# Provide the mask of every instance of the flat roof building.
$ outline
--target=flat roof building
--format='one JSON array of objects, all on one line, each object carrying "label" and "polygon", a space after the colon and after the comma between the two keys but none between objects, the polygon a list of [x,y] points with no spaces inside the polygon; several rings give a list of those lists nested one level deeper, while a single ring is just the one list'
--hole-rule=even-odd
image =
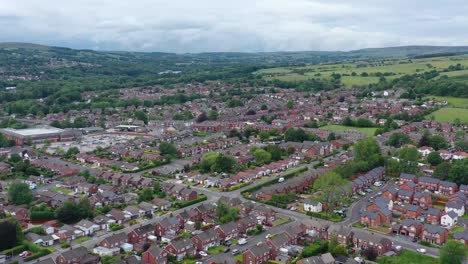
[{"label": "flat roof building", "polygon": [[22,145],[26,143],[30,139],[34,143],[42,143],[46,141],[54,142],[63,141],[68,141],[76,139],[78,135],[77,134],[78,131],[70,130],[66,130],[49,126],[36,126],[38,127],[23,129],[18,129],[10,128],[0,129],[0,133],[1,133],[9,140],[13,140],[18,145]]}]

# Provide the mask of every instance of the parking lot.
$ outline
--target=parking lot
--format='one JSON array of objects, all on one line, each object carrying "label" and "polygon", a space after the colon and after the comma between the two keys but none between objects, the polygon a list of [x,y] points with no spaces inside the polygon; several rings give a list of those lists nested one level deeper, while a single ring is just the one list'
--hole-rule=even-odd
[{"label": "parking lot", "polygon": [[[81,139],[77,141],[69,142],[57,142],[51,143],[46,152],[53,153],[59,148],[65,151],[72,147],[78,147],[81,152],[89,152],[95,150],[98,146],[104,148],[113,145],[125,143],[136,137],[134,136],[125,135],[117,134],[100,134],[96,135],[83,135]],[[42,148],[44,144],[40,144],[37,148]]]}]

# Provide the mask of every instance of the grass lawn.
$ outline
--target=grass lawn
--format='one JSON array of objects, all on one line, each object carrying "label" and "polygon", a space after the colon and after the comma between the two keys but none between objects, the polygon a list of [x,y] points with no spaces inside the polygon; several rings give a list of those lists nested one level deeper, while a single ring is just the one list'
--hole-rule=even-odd
[{"label": "grass lawn", "polygon": [[460,218],[463,219],[468,219],[468,213],[466,213]]},{"label": "grass lawn", "polygon": [[86,236],[82,236],[84,237],[81,237],[75,240],[74,242],[77,244],[83,243],[84,242],[90,240],[90,238]]},{"label": "grass lawn", "polygon": [[451,230],[452,233],[461,232],[463,232],[465,229],[463,227],[457,226],[452,229]]},{"label": "grass lawn", "polygon": [[65,188],[55,187],[50,190],[54,192],[59,192],[67,195],[72,193],[72,190],[67,189]]},{"label": "grass lawn", "polygon": [[427,119],[431,119],[432,116],[434,116],[435,121],[442,122],[453,122],[456,118],[460,119],[461,122],[467,124],[468,122],[468,109],[460,108],[453,108],[447,107],[449,108],[442,108],[426,116]]},{"label": "grass lawn", "polygon": [[415,252],[408,250],[403,250],[400,255],[389,257],[384,257],[378,258],[376,262],[379,263],[385,263],[385,259],[388,258],[397,259],[391,263],[418,264],[438,264],[439,260],[435,258]]},{"label": "grass lawn", "polygon": [[243,263],[243,254],[239,254],[235,256],[234,259],[240,262],[241,263]]},{"label": "grass lawn", "polygon": [[426,96],[425,99],[433,99],[441,101],[444,100],[448,101],[449,104],[454,107],[461,108],[468,108],[468,98],[461,98],[446,96],[447,97],[441,96]]},{"label": "grass lawn", "polygon": [[328,126],[319,127],[322,129],[332,130],[341,131],[348,131],[352,130],[361,132],[370,136],[373,136],[377,128],[374,127],[368,128],[351,127],[340,125],[326,125]]},{"label": "grass lawn", "polygon": [[277,216],[281,219],[279,219],[273,222],[273,226],[278,226],[286,223],[292,220],[288,217],[283,215],[279,215]]},{"label": "grass lawn", "polygon": [[218,246],[209,248],[207,253],[211,255],[215,255],[220,253],[224,251],[223,250],[227,247],[225,246],[222,245]]}]

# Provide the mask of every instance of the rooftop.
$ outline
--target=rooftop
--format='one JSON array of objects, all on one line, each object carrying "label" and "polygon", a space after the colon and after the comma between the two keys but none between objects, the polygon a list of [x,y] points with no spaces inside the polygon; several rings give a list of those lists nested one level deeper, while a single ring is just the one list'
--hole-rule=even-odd
[{"label": "rooftop", "polygon": [[50,134],[58,134],[63,132],[63,129],[47,126],[42,126],[44,127],[39,127],[23,129],[6,128],[1,130],[3,133],[13,135],[26,137],[29,136],[45,135]]}]

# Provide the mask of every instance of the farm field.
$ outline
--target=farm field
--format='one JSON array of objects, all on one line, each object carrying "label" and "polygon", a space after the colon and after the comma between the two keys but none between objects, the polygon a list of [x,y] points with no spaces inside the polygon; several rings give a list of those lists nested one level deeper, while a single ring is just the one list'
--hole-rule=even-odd
[{"label": "farm field", "polygon": [[314,78],[329,78],[334,73],[342,75],[341,81],[345,85],[351,87],[357,87],[379,82],[380,77],[373,75],[379,73],[384,74],[386,79],[389,80],[408,74],[420,73],[435,70],[439,71],[441,75],[446,75],[449,77],[464,77],[468,76],[468,70],[451,71],[447,71],[448,66],[460,64],[468,69],[468,56],[454,56],[450,57],[441,57],[418,59],[412,59],[369,62],[344,63],[311,65],[306,66],[269,68],[257,71],[256,74],[261,74],[265,79],[269,80],[276,79],[284,81],[301,81]]},{"label": "farm field", "polygon": [[350,127],[341,125],[326,125],[328,126],[319,127],[322,129],[334,130],[339,131],[347,131],[352,130],[361,132],[366,134],[372,137],[377,129],[377,128],[372,127],[370,128]]},{"label": "farm field", "polygon": [[468,98],[459,98],[455,97],[433,96],[428,96],[424,98],[426,99],[445,100],[452,106],[458,108],[468,108]]},{"label": "farm field", "polygon": [[435,121],[442,122],[453,122],[456,118],[460,119],[461,123],[468,124],[468,109],[462,108],[452,108],[448,107],[446,108],[442,108],[434,112],[427,116],[425,117],[430,120],[433,115]]}]

